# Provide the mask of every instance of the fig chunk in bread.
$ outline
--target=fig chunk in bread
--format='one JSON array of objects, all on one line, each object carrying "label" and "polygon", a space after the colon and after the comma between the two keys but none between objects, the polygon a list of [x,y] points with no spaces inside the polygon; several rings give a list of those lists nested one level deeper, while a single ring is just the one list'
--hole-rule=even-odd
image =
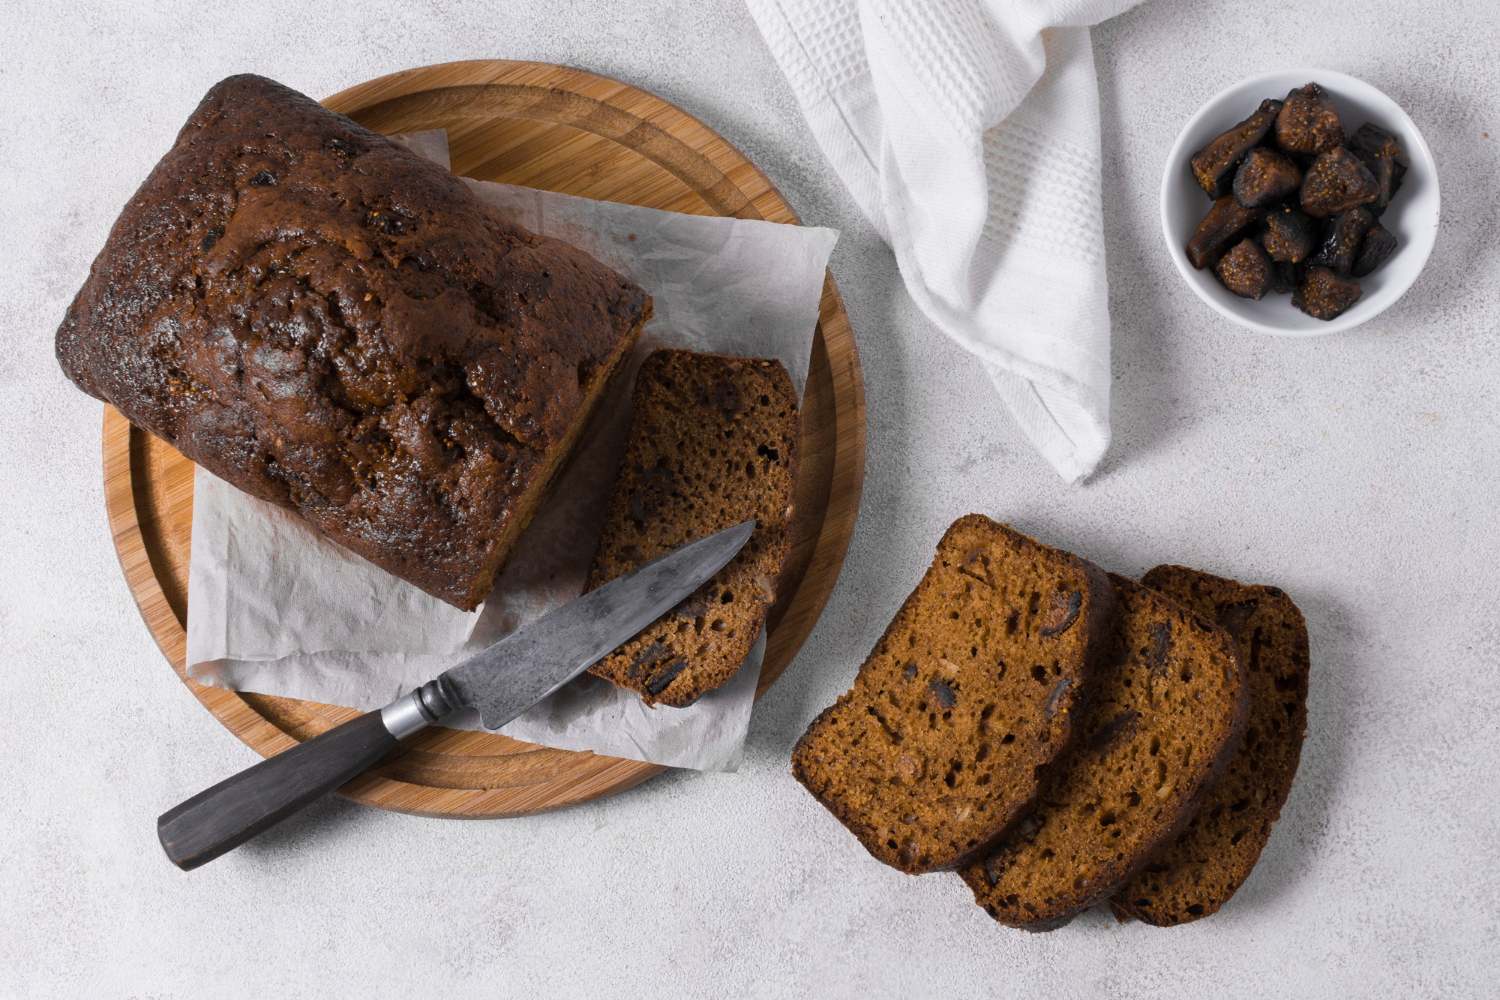
[{"label": "fig chunk in bread", "polygon": [[588,582],[591,590],[689,541],[753,518],[758,526],[740,553],[694,594],[590,669],[593,673],[641,694],[646,703],[684,706],[733,677],[753,647],[775,597],[777,581],[789,551],[798,427],[797,396],[789,375],[779,361],[703,354],[682,350],[656,350],[643,363],[636,380],[627,441]]},{"label": "fig chunk in bread", "polygon": [[1110,900],[1115,913],[1159,926],[1174,926],[1216,913],[1249,876],[1285,803],[1297,769],[1306,725],[1306,704],[1310,660],[1306,625],[1300,612],[1285,592],[1273,587],[1247,585],[1183,567],[1163,565],[1148,572],[1141,582],[1225,628],[1233,637],[1246,669],[1252,708],[1247,732],[1223,779],[1209,791],[1188,827]]},{"label": "fig chunk in bread", "polygon": [[1052,930],[1128,882],[1186,826],[1203,796],[1220,779],[1244,732],[1250,710],[1245,672],[1229,633],[1134,581],[1111,575],[1120,604],[1111,656],[1098,675],[1077,746],[1054,765],[1034,808],[988,856],[960,872],[980,904],[998,922],[1035,931]]},{"label": "fig chunk in bread", "polygon": [[1035,797],[1041,774],[1073,741],[1095,661],[1107,648],[1114,618],[1115,592],[1103,572],[1083,559],[1048,547],[983,516],[971,514],[954,522],[939,542],[934,561],[859,671],[853,689],[815,719],[793,750],[792,774],[880,860],[911,875],[955,867],[984,854]]}]

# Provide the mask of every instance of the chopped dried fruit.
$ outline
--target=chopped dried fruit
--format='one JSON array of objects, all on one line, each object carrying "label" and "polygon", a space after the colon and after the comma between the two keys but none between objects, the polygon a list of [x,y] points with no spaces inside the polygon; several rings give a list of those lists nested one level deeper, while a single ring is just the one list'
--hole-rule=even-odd
[{"label": "chopped dried fruit", "polygon": [[1366,122],[1349,138],[1347,144],[1349,148],[1357,152],[1364,152],[1373,155],[1394,158],[1401,154],[1402,150],[1397,136],[1385,129],[1371,122]]},{"label": "chopped dried fruit", "polygon": [[1291,303],[1310,316],[1323,320],[1331,320],[1344,312],[1360,298],[1362,290],[1357,282],[1341,278],[1327,268],[1319,267],[1309,271],[1302,285],[1293,296]]},{"label": "chopped dried fruit", "polygon": [[1376,221],[1398,190],[1409,162],[1398,136],[1369,121],[1347,137],[1334,102],[1317,83],[1293,89],[1284,101],[1265,100],[1254,114],[1208,143],[1190,162],[1194,177],[1216,200],[1186,245],[1187,256],[1196,269],[1212,268],[1221,283],[1236,295],[1259,300],[1269,291],[1292,294],[1293,304],[1314,317],[1333,320],[1363,294],[1357,281],[1379,267],[1397,248],[1396,238]]},{"label": "chopped dried fruit", "polygon": [[1217,199],[1229,194],[1236,166],[1248,151],[1262,142],[1275,122],[1282,108],[1281,102],[1269,99],[1262,102],[1258,110],[1249,117],[1217,137],[1191,158],[1190,165],[1195,178],[1210,197]]},{"label": "chopped dried fruit", "polygon": [[1345,134],[1336,109],[1323,90],[1314,82],[1290,92],[1276,119],[1276,142],[1284,151],[1317,156],[1330,151],[1344,144]]},{"label": "chopped dried fruit", "polygon": [[1258,212],[1240,205],[1232,195],[1227,195],[1216,200],[1187,244],[1186,251],[1190,261],[1194,267],[1200,270],[1216,262],[1230,242],[1258,217]]},{"label": "chopped dried fruit", "polygon": [[1307,171],[1302,184],[1300,198],[1303,209],[1313,217],[1327,217],[1373,201],[1379,193],[1379,186],[1374,176],[1357,157],[1346,148],[1339,147],[1318,157]]},{"label": "chopped dried fruit", "polygon": [[1272,263],[1263,250],[1253,239],[1244,239],[1219,261],[1213,269],[1224,286],[1238,296],[1259,300],[1273,286],[1273,270]]},{"label": "chopped dried fruit", "polygon": [[1371,273],[1393,253],[1397,245],[1397,240],[1391,233],[1377,223],[1366,232],[1350,273],[1355,277],[1363,277]]},{"label": "chopped dried fruit", "polygon": [[1261,239],[1262,245],[1272,260],[1287,263],[1297,263],[1303,261],[1312,251],[1316,243],[1316,232],[1313,222],[1306,214],[1291,206],[1285,206],[1269,213],[1266,219],[1266,230]]},{"label": "chopped dried fruit", "polygon": [[1376,125],[1367,122],[1359,128],[1349,140],[1349,147],[1377,180],[1378,195],[1370,205],[1371,212],[1377,217],[1382,214],[1399,188],[1407,168],[1400,158],[1403,152],[1395,135]]},{"label": "chopped dried fruit", "polygon": [[1072,626],[1079,616],[1083,601],[1082,591],[1056,591],[1050,596],[1049,609],[1043,621],[1042,636],[1049,637],[1059,635]]},{"label": "chopped dried fruit", "polygon": [[1233,193],[1240,204],[1248,208],[1255,208],[1277,200],[1296,191],[1302,180],[1302,170],[1286,156],[1272,149],[1262,147],[1251,150],[1240,166],[1233,182]]},{"label": "chopped dried fruit", "polygon": [[1374,223],[1374,217],[1364,207],[1355,207],[1336,216],[1329,225],[1324,240],[1316,252],[1308,261],[1311,266],[1329,268],[1339,275],[1347,275],[1353,266],[1366,233]]},{"label": "chopped dried fruit", "polygon": [[1296,263],[1279,261],[1273,261],[1273,290],[1278,294],[1288,294],[1299,288],[1305,276],[1307,267],[1304,261]]}]

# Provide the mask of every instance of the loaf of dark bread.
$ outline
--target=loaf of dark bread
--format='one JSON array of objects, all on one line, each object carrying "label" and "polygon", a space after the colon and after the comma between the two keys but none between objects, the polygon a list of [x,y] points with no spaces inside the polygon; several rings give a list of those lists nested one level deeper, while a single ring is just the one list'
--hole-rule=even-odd
[{"label": "loaf of dark bread", "polygon": [[461,608],[476,607],[638,335],[651,303],[644,291],[568,244],[530,234],[485,205],[451,173],[271,80],[236,75],[213,87],[122,213],[56,335],[57,357],[69,378],[213,473],[251,494],[294,510],[329,537],[390,572]]},{"label": "loaf of dark bread", "polygon": [[1115,593],[1104,573],[1083,559],[1043,545],[985,517],[971,514],[954,522],[940,541],[932,564],[859,671],[853,689],[815,719],[795,747],[792,774],[881,861],[911,874],[954,868],[984,854],[1034,799],[1046,768],[1071,745],[1094,669],[1113,633]]},{"label": "loaf of dark bread", "polygon": [[779,361],[703,354],[682,350],[656,350],[642,364],[634,390],[627,441],[588,581],[590,590],[694,539],[754,518],[758,526],[738,555],[684,602],[591,668],[593,673],[641,694],[646,703],[684,706],[731,678],[745,661],[765,623],[789,549],[798,431],[798,400],[789,375]]},{"label": "loaf of dark bread", "polygon": [[1203,797],[1222,776],[1244,733],[1249,713],[1248,686],[1234,643],[1227,632],[1134,581],[1111,575],[1120,604],[1112,653],[1096,680],[1077,746],[1055,764],[1039,796],[1036,809],[1017,823],[991,855],[960,872],[980,904],[999,922],[1035,931],[1052,930],[1128,882],[1186,826]]},{"label": "loaf of dark bread", "polygon": [[1247,672],[1252,710],[1245,736],[1224,777],[1206,794],[1190,825],[1110,900],[1116,913],[1159,926],[1177,925],[1215,913],[1245,881],[1261,853],[1293,783],[1304,737],[1310,659],[1306,626],[1300,611],[1284,592],[1274,587],[1252,586],[1178,566],[1163,565],[1148,572],[1141,582],[1225,628],[1234,639]]}]

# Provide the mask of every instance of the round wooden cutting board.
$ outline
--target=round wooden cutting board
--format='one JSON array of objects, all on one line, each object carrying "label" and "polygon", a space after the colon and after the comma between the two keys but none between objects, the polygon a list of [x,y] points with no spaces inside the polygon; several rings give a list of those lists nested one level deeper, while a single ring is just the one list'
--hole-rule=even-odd
[{"label": "round wooden cutting board", "polygon": [[[714,131],[667,102],[625,84],[575,69],[525,62],[475,61],[429,66],[381,78],[336,94],[323,103],[382,134],[447,129],[453,170],[466,176],[681,212],[797,223],[801,221],[762,173]],[[156,642],[191,692],[233,733],[266,757],[359,714],[351,709],[201,686],[185,677],[185,629],[194,465],[176,451],[106,406],[102,443],[106,501],[115,545],[130,589]],[[803,406],[792,552],[768,621],[768,641],[757,697],[764,693],[791,661],[817,620],[838,575],[854,525],[864,472],[865,417],[862,380],[855,344],[837,288],[829,275],[825,283]],[[555,808],[619,792],[665,769],[660,765],[534,746],[497,735],[434,728],[407,739],[391,756],[341,789],[340,794],[367,805],[426,815],[497,818]]]}]

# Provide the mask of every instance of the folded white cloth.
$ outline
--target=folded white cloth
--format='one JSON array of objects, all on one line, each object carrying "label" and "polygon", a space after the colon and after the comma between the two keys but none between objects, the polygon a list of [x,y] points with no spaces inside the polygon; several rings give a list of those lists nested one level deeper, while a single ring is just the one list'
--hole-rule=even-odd
[{"label": "folded white cloth", "polygon": [[795,92],[821,147],[864,212],[892,247],[912,298],[933,322],[981,360],[1003,400],[1036,447],[1067,481],[1076,482],[1091,473],[1109,444],[1109,321],[1101,212],[1098,93],[1088,26],[1129,8],[1139,0],[746,0],[752,15]]}]

